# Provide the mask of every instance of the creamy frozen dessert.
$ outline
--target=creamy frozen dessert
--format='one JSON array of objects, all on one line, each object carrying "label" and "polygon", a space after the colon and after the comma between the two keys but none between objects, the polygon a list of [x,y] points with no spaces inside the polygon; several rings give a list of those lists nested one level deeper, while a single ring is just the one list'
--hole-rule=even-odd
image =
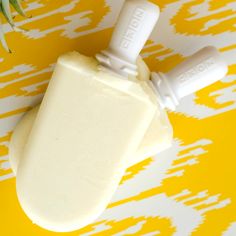
[{"label": "creamy frozen dessert", "polygon": [[10,144],[10,160],[16,175],[17,193],[21,205],[25,212],[32,221],[43,228],[54,231],[63,232],[75,230],[85,226],[97,218],[107,206],[127,167],[140,161],[170,146],[172,137],[172,129],[165,108],[174,110],[182,98],[222,78],[227,73],[227,66],[214,47],[207,47],[199,51],[168,73],[150,73],[144,62],[140,58],[137,62],[138,55],[153,27],[158,17],[158,8],[154,5],[142,0],[131,0],[126,2],[108,49],[96,55],[96,59],[85,56],[77,52],[70,52],[59,57],[51,80],[41,105],[35,108],[26,115],[16,128]]},{"label": "creamy frozen dessert", "polygon": [[85,226],[93,220],[104,210],[124,173],[127,160],[137,149],[156,111],[156,107],[144,90],[142,84],[135,80],[130,81],[99,70],[96,60],[84,56],[76,52],[72,52],[60,57],[30,133],[17,169],[17,194],[23,208],[29,217],[40,226],[56,231],[68,231]]},{"label": "creamy frozen dessert", "polygon": [[[188,78],[195,83],[193,87],[190,83],[188,90],[184,94],[184,96],[194,91],[201,89],[201,88],[213,83],[221,78],[223,78],[227,71],[227,66],[220,56],[220,55],[215,48],[210,46],[200,50],[192,56],[186,61],[180,64],[166,75],[159,73],[152,73],[152,76],[147,66],[141,58],[140,56],[137,61],[138,73],[137,79],[144,82],[145,92],[155,100],[159,102],[156,103],[156,112],[144,136],[135,153],[127,159],[127,167],[135,164],[166,149],[171,146],[171,143],[173,135],[173,130],[168,118],[166,111],[163,107],[167,107],[174,110],[175,104],[171,103],[161,104],[166,99],[161,99],[161,94],[163,90],[156,91],[155,88],[150,87],[150,83],[147,83],[151,77],[157,78],[162,77],[172,78],[173,81],[178,87],[172,91],[179,94],[179,99],[183,94],[178,90],[184,88],[183,81],[181,85],[178,83],[178,79]],[[14,173],[16,173],[18,162],[20,161],[24,148],[39,108],[39,104],[26,114],[19,123],[15,129],[11,140],[9,157]],[[175,99],[176,105],[178,105],[178,99]]]},{"label": "creamy frozen dessert", "polygon": [[137,71],[136,60],[142,48],[150,34],[158,18],[159,10],[154,4],[141,0],[131,0],[126,2],[115,29],[108,49],[96,55],[97,60],[83,55],[77,52],[70,52],[59,57],[48,87],[26,142],[16,173],[16,188],[19,201],[27,216],[36,224],[48,230],[63,232],[75,230],[85,226],[97,218],[107,206],[123,175],[126,168],[126,162],[136,151],[157,110],[157,101],[145,91],[150,88],[146,82],[136,79]]},{"label": "creamy frozen dessert", "polygon": [[[150,71],[140,56],[137,61],[138,73],[137,80],[143,81],[143,85],[145,89],[149,96],[152,96],[156,106],[157,106],[156,111],[151,123],[144,136],[135,153],[128,158],[127,163],[127,167],[131,166],[137,163],[166,149],[171,146],[173,134],[172,127],[170,123],[165,109],[161,109],[159,104],[156,101],[155,94],[152,88],[146,83],[150,78]],[[9,159],[13,170],[16,175],[18,164],[23,154],[23,150],[38,112],[40,105],[38,105],[27,113],[23,117],[14,130],[14,132],[11,139],[9,151]]]}]

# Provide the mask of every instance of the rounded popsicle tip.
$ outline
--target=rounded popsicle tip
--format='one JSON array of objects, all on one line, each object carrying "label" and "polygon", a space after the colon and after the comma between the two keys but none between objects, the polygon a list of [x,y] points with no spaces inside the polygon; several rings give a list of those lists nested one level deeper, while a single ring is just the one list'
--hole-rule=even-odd
[{"label": "rounded popsicle tip", "polygon": [[218,51],[215,47],[211,46],[207,46],[198,51],[188,58],[188,59],[181,63],[168,73],[164,75],[160,73],[159,74],[153,73],[152,76],[152,80],[155,87],[160,95],[163,107],[166,107],[172,110],[178,105],[180,100],[184,97],[212,84],[223,78],[227,74],[228,68],[227,64]]}]

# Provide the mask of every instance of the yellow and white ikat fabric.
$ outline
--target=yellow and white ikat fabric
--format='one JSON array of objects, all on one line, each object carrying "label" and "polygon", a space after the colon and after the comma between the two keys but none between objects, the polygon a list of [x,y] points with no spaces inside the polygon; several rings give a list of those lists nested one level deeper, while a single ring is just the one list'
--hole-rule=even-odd
[{"label": "yellow and white ikat fabric", "polygon": [[[148,159],[128,169],[110,204],[101,216],[92,224],[80,230],[63,234],[70,236],[121,236],[125,235],[152,236],[156,235],[195,236],[236,236],[236,230],[236,0],[152,0],[162,9],[159,22],[142,52],[142,56],[152,71],[166,72],[203,46],[210,45],[216,46],[229,65],[228,75],[220,81],[186,98],[175,112],[168,113],[174,128],[174,144],[169,150]],[[29,30],[25,32],[13,32],[7,23],[3,21],[3,26],[9,46],[14,53],[9,54],[0,46],[0,235],[5,236],[25,235],[42,236],[51,236],[60,234],[44,230],[31,223],[21,209],[17,200],[15,188],[15,180],[8,161],[8,151],[9,141],[14,127],[24,114],[42,99],[58,55],[73,49],[90,56],[107,46],[116,19],[123,2],[118,0],[29,0],[23,3],[27,13],[31,18],[26,19],[16,15],[16,24]]]}]

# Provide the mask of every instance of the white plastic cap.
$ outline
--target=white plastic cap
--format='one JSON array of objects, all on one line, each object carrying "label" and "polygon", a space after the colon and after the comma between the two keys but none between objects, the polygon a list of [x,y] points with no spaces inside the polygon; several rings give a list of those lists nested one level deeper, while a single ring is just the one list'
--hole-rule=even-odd
[{"label": "white plastic cap", "polygon": [[212,84],[221,79],[227,74],[228,68],[227,64],[222,58],[220,54],[215,47],[209,46],[202,49],[191,56],[187,60],[180,64],[167,74],[159,73],[152,73],[152,82],[154,86],[161,98],[161,102],[162,106],[174,110],[181,99],[182,98],[203,88],[207,86]]},{"label": "white plastic cap", "polygon": [[158,6],[151,3],[145,0],[126,0],[119,16],[118,21],[113,32],[109,47],[107,49],[96,55],[96,57],[101,64],[105,67],[117,73],[126,77],[130,75],[137,76],[137,70],[136,61],[138,56],[146,41],[150,35],[158,19],[159,15],[159,10]]}]

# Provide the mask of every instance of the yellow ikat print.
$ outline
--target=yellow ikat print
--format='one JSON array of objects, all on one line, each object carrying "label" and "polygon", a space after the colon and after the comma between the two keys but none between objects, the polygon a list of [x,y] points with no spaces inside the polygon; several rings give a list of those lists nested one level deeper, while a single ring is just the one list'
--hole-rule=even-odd
[{"label": "yellow ikat print", "polygon": [[[168,113],[174,128],[174,143],[170,149],[154,157],[151,157],[128,169],[110,204],[101,216],[92,224],[80,230],[63,235],[115,236],[132,235],[144,236],[165,235],[186,236],[190,235],[205,236],[236,236],[236,230],[236,0],[152,0],[161,7],[160,20],[142,52],[142,56],[152,71],[167,72],[186,57],[206,45],[213,45],[218,48],[229,65],[229,71],[227,77],[209,87],[187,97],[175,112]],[[44,236],[60,235],[42,229],[31,223],[20,208],[16,195],[14,178],[8,161],[8,147],[11,134],[16,124],[24,113],[40,101],[47,86],[57,57],[64,52],[75,50],[91,56],[107,46],[115,21],[123,2],[114,0],[28,0],[24,5],[26,12],[33,17],[26,19],[17,15],[15,19],[17,25],[28,29],[28,32],[14,32],[5,22],[3,26],[9,46],[14,53],[10,54],[0,47],[0,235],[5,236],[25,235]]]}]

